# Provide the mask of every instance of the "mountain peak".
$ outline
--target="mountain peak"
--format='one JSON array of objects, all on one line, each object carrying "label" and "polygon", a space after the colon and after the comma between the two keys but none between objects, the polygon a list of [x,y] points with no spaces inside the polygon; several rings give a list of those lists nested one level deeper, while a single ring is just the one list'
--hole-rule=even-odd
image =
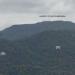
[{"label": "mountain peak", "polygon": [[48,30],[55,30],[53,31],[58,30],[65,30],[74,31],[75,29],[75,24],[69,21],[42,21],[44,22],[40,22],[33,24],[24,24],[14,25],[0,32],[0,37],[3,38],[11,39],[24,38],[28,37],[37,33],[38,33]]}]

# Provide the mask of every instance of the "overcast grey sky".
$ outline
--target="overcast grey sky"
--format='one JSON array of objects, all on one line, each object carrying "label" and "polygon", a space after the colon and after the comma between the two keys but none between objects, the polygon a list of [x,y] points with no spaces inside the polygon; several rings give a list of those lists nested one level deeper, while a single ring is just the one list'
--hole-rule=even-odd
[{"label": "overcast grey sky", "polygon": [[67,11],[69,13],[71,13],[75,10],[73,10],[75,7],[74,2],[75,4],[75,1],[73,0],[0,0],[0,12],[3,13],[35,13],[39,14],[50,13],[55,13],[53,12],[58,13],[65,13],[66,15]]},{"label": "overcast grey sky", "polygon": [[69,19],[69,20],[73,20],[74,22],[75,16],[75,0],[0,0],[0,29],[2,29],[6,27],[10,26],[14,24],[25,23],[30,23],[34,21],[35,21],[35,22],[40,20],[43,18],[36,17],[42,14],[49,14],[49,15],[53,14],[56,15],[54,14],[58,15],[56,14],[60,15],[58,14],[64,15],[70,18]]}]

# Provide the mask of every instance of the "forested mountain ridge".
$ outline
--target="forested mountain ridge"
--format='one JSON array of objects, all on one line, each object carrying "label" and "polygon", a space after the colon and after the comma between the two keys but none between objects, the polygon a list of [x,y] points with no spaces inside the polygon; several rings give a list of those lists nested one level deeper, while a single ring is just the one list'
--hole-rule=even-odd
[{"label": "forested mountain ridge", "polygon": [[[61,21],[47,22],[49,21],[45,22],[37,23],[36,27],[34,23],[34,25],[31,29],[31,27],[27,25],[28,27],[28,29],[27,29],[25,25],[22,26],[22,29],[21,26],[13,26],[1,32],[0,39],[0,74],[3,75],[75,75],[75,29],[74,31],[75,24],[70,22],[65,22]],[[56,49],[56,46],[60,46],[61,47],[60,49]],[[7,54],[5,55],[1,54],[1,52],[5,52]],[[29,33],[29,36],[26,34],[28,33]],[[29,30],[29,32],[26,30],[30,29]],[[40,32],[39,30],[40,28]],[[27,33],[25,32],[27,31]],[[19,37],[21,38],[18,38]]]},{"label": "forested mountain ridge", "polygon": [[[48,75],[52,74],[56,75],[60,73],[61,75],[65,74],[63,75],[71,75],[72,72],[72,75],[74,75],[75,73],[75,68],[74,63],[75,65],[75,58],[74,60],[75,56],[75,31],[59,31],[61,30],[55,31],[48,30],[40,33],[38,33],[26,39],[22,39],[14,41],[4,40],[4,39],[0,41],[0,47],[1,51],[4,51],[8,54],[5,56],[0,56],[0,62],[1,60],[0,65],[1,63],[0,68],[0,70],[4,72],[5,72],[5,74],[3,73],[5,75],[9,75],[13,73],[15,75],[26,75],[24,74],[29,75],[39,75],[37,74],[44,75]],[[56,50],[56,46],[61,46],[61,50]]]},{"label": "forested mountain ridge", "polygon": [[14,40],[18,39],[25,38],[29,37],[37,33],[44,32],[42,31],[49,30],[65,30],[74,31],[75,29],[75,24],[71,22],[67,21],[43,21],[45,22],[41,22],[33,24],[29,24],[17,25],[13,25],[13,26],[6,29],[0,32],[0,38],[2,38],[10,40]]}]

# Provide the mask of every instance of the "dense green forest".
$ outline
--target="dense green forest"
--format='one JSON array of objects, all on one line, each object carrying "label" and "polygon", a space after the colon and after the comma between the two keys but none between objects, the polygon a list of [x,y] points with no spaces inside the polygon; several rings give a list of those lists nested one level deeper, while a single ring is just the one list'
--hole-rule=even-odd
[{"label": "dense green forest", "polygon": [[[56,21],[52,22],[42,22],[30,25],[24,25],[18,26],[16,25],[6,29],[5,30],[0,32],[0,75],[75,75],[75,29],[75,24],[70,22]],[[57,49],[56,47],[61,47]]]},{"label": "dense green forest", "polygon": [[[45,31],[34,35],[26,39],[22,39],[14,41],[7,40],[3,39],[0,39],[0,51],[5,51],[6,53],[6,55],[4,56],[0,56],[0,74],[3,75],[75,75],[75,31],[55,31],[47,30],[49,31]],[[56,46],[61,46],[61,49],[60,50],[56,50]]]}]

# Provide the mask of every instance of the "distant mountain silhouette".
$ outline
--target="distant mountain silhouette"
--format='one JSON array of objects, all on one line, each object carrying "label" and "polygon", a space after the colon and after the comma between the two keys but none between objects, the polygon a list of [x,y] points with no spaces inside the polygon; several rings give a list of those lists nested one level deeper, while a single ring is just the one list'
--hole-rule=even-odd
[{"label": "distant mountain silhouette", "polygon": [[0,38],[6,38],[4,39],[14,40],[24,38],[26,38],[37,33],[44,32],[42,31],[49,30],[56,30],[54,31],[59,30],[67,30],[74,31],[75,29],[75,24],[71,22],[67,21],[43,21],[45,22],[41,22],[33,24],[27,24],[17,25],[13,25],[13,26],[6,29],[0,32]]},{"label": "distant mountain silhouette", "polygon": [[[0,32],[0,53],[5,51],[6,55],[0,55],[0,74],[3,75],[75,75],[75,24],[71,22],[65,21],[52,21],[54,22],[48,21],[44,21],[46,22],[41,22],[34,24],[19,25],[15,25]],[[57,49],[56,51],[56,46],[61,46],[61,49]]]}]

